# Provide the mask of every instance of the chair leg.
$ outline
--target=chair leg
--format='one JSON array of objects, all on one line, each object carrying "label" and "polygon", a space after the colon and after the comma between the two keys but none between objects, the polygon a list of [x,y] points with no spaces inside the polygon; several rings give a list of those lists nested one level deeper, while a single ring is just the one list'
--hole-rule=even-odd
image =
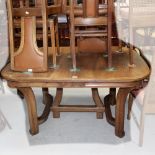
[{"label": "chair leg", "polygon": [[74,1],[71,1],[70,17],[70,20],[73,20],[71,21],[70,22],[70,50],[72,58],[72,69],[69,70],[72,72],[77,72],[80,70],[78,69],[77,68],[76,57],[76,53],[75,49],[76,51],[75,44],[75,34],[74,19],[74,11],[73,7],[74,5]]},{"label": "chair leg", "polygon": [[134,67],[133,56],[133,46],[134,42],[133,39],[134,41],[133,37],[134,33],[133,34],[133,29],[129,23],[129,28],[130,26],[129,31],[129,67]]},{"label": "chair leg", "polygon": [[59,39],[58,26],[58,19],[56,19],[55,30],[55,35],[56,41],[57,51],[57,55],[60,55],[60,48],[59,43]]},{"label": "chair leg", "polygon": [[53,105],[51,109],[53,113],[53,118],[60,118],[60,112],[59,107],[62,99],[63,93],[63,88],[57,88],[56,93],[56,95],[54,99]]},{"label": "chair leg", "polygon": [[128,110],[127,119],[130,120],[131,116],[131,112],[133,101],[133,96],[130,92],[128,102]]},{"label": "chair leg", "polygon": [[119,39],[119,52],[123,52],[122,51],[123,46],[122,48],[123,45],[122,40]]},{"label": "chair leg", "polygon": [[[95,103],[96,107],[101,108],[105,107],[104,106],[104,105],[99,95],[98,89],[96,88],[92,88],[92,96]],[[102,119],[103,117],[103,112],[98,112],[97,110],[96,115],[97,119]]]},{"label": "chair leg", "polygon": [[54,21],[52,20],[51,19],[50,24],[51,37],[52,49],[53,63],[53,68],[57,67],[56,66],[56,54],[55,41],[55,34],[54,25]]},{"label": "chair leg", "polygon": [[142,112],[141,115],[140,123],[139,130],[139,146],[142,146],[143,144],[144,130],[144,112]]}]

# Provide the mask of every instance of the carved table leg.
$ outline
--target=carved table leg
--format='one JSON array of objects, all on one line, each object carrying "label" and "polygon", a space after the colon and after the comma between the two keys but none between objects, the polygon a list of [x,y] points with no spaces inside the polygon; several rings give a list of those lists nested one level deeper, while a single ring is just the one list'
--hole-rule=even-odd
[{"label": "carved table leg", "polygon": [[113,126],[115,126],[115,119],[112,115],[111,108],[110,106],[116,105],[116,88],[110,88],[109,94],[106,96],[105,96],[104,100],[105,110],[106,118],[107,122]]},{"label": "carved table leg", "polygon": [[[104,107],[103,103],[99,95],[98,90],[97,88],[92,88],[92,94],[94,102],[95,102],[96,106],[100,108],[100,107]],[[98,119],[102,119],[103,117],[103,112],[96,112],[97,118]]]},{"label": "carved table leg", "polygon": [[39,124],[41,124],[45,122],[48,118],[50,111],[50,109],[53,103],[53,96],[51,96],[48,92],[48,88],[44,88],[42,89],[43,95],[43,102],[45,105],[45,107],[41,116],[38,117]]},{"label": "carved table leg", "polygon": [[109,94],[110,95],[105,96],[104,100],[105,110],[106,119],[108,123],[114,126],[115,126],[115,119],[112,115],[111,108],[110,109],[111,101],[113,99],[111,99],[113,96]]},{"label": "carved table leg", "polygon": [[130,92],[130,88],[120,88],[118,91],[117,96],[115,116],[115,135],[121,138],[122,137],[125,135],[124,128],[124,120],[125,104],[126,98],[129,92]]},{"label": "carved table leg", "polygon": [[111,98],[110,96],[110,101],[109,101],[111,105],[116,105],[116,88],[110,88],[110,92]]},{"label": "carved table leg", "polygon": [[[43,104],[46,104],[47,102],[47,94],[49,94],[49,92],[48,88],[42,88],[43,100]],[[53,97],[52,96],[52,98],[53,98]]]},{"label": "carved table leg", "polygon": [[24,87],[26,88],[18,88],[18,89],[24,96],[26,100],[27,105],[28,113],[30,128],[30,133],[33,135],[37,134],[39,131],[39,124],[40,124],[46,121],[48,117],[50,112],[50,108],[53,102],[53,98],[52,96],[48,94],[48,89],[43,89],[43,100],[45,104],[45,107],[43,111],[41,116],[38,117],[37,113],[37,109],[35,96],[31,87],[26,87],[28,88]]},{"label": "carved table leg", "polygon": [[30,129],[30,133],[33,135],[38,133],[39,131],[39,129],[37,115],[36,102],[34,94],[32,88],[28,87],[29,88],[18,88],[18,89],[24,96],[26,100],[28,112],[29,119]]},{"label": "carved table leg", "polygon": [[52,108],[53,114],[53,118],[60,118],[60,111],[56,108],[59,107],[60,104],[62,99],[63,92],[63,88],[57,88],[56,95],[54,99],[53,105]]},{"label": "carved table leg", "polygon": [[[115,90],[111,88],[110,91],[109,95],[108,95],[104,98],[105,110],[106,118],[108,123],[114,126],[115,126],[115,135],[121,138],[122,137],[125,135],[124,128],[124,120],[125,104],[126,98],[129,92],[130,92],[130,88],[119,88],[117,95],[117,99],[116,101],[115,96],[116,90]],[[116,103],[115,113],[115,117],[112,116],[111,107],[109,106],[114,105],[115,105],[115,101]]]}]

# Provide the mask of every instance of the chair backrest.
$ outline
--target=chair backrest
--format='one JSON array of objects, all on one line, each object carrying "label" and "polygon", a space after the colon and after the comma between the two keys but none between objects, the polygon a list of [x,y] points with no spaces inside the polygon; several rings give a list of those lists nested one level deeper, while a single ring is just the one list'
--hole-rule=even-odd
[{"label": "chair backrest", "polygon": [[[32,7],[28,6],[28,3],[23,3],[23,1],[21,0],[17,1],[19,2],[19,7],[14,7],[12,2],[14,1],[12,0],[7,0],[8,13],[9,25],[9,37],[10,47],[11,65],[11,69],[15,71],[25,71],[38,72],[42,72],[47,71],[48,67],[47,58],[48,52],[48,48],[47,27],[47,0],[41,0],[41,5],[36,7],[34,6]],[[43,40],[43,46],[42,50],[37,46],[36,39],[36,20],[38,17],[42,19]],[[14,30],[15,32],[14,25],[14,20],[16,19],[20,19],[21,25],[20,24],[21,29],[20,44],[18,48],[15,47],[15,41]]]},{"label": "chair backrest", "polygon": [[[91,26],[91,20],[92,22],[92,26],[103,25],[108,25],[108,22],[106,21],[110,21],[112,18],[112,12],[113,8],[112,4],[112,0],[109,0],[108,4],[103,4],[103,5],[99,3],[99,0],[93,0],[89,1],[87,0],[83,0],[83,2],[80,6],[74,1],[70,0],[70,6],[69,4],[70,10],[70,18],[73,22],[75,21],[74,25],[75,24],[76,26],[76,21],[74,19],[78,19],[77,20],[77,22],[81,23],[83,21],[78,20],[80,18],[75,18],[77,17],[81,17],[81,19],[86,21],[85,18],[89,18],[89,20],[87,24],[85,23],[84,22],[82,26]],[[105,10],[104,14],[105,15],[101,14],[100,9],[103,8],[103,6]],[[102,18],[98,18],[101,16],[102,16]],[[73,21],[72,18],[74,18]],[[96,17],[96,21],[95,19]]]},{"label": "chair backrest", "polygon": [[[74,10],[75,15],[80,16],[84,15],[83,14],[83,10],[82,7],[84,3],[85,5],[85,1],[81,0],[82,1],[75,0],[74,3],[76,7],[75,12]],[[70,10],[69,1],[66,0],[62,0],[62,13],[70,15],[68,14],[70,14]],[[99,14],[102,15],[106,13],[106,11],[107,7],[106,9],[107,0],[99,0],[99,5],[100,3],[99,8]],[[86,3],[90,3],[95,4],[93,1],[89,0],[87,1],[86,2]],[[95,5],[93,6],[91,7],[93,7],[97,6]],[[87,11],[89,10],[88,8]]]},{"label": "chair backrest", "polygon": [[134,27],[140,27],[155,26],[155,20],[154,22],[155,14],[155,1],[153,0],[129,0],[129,20]]},{"label": "chair backrest", "polygon": [[[87,45],[87,47],[91,47],[90,46],[87,40],[87,37],[92,39],[93,38],[95,38],[97,42],[97,45],[102,44],[103,44],[103,50],[100,51],[104,52],[105,48],[105,46],[107,45],[108,53],[108,67],[111,68],[112,64],[111,42],[112,18],[113,2],[112,0],[108,0],[108,2],[106,5],[105,3],[101,5],[99,4],[99,0],[93,0],[89,1],[87,0],[83,0],[83,1],[82,5],[78,6],[76,2],[72,0],[70,0],[70,13],[71,33],[71,40],[74,40],[74,33],[76,33],[75,36],[78,37],[83,36],[81,37],[86,37],[86,38],[86,42],[80,45],[84,45],[84,49]],[[103,8],[104,6],[105,12],[103,13],[100,12],[100,8]],[[83,27],[85,31],[79,31],[81,26],[82,27]],[[107,40],[107,44],[103,41],[104,36]],[[81,7],[80,10],[81,11],[79,14],[79,7]],[[92,49],[89,48],[89,50],[93,52]],[[99,37],[100,39],[100,43],[98,42]],[[91,40],[93,42],[95,47],[95,42]],[[71,51],[74,51],[74,49],[71,49]],[[73,44],[74,43],[71,43],[71,47]],[[103,40],[101,42],[101,37]],[[79,26],[79,29],[75,29],[78,28]],[[81,42],[83,41],[78,41]],[[95,54],[97,51],[96,49],[96,51]]]},{"label": "chair backrest", "polygon": [[[51,2],[47,1],[47,14],[49,15],[54,14],[58,14],[62,12],[62,1],[60,0],[53,0],[49,1]],[[41,7],[42,3],[42,0],[35,0],[35,6],[37,7]]]}]

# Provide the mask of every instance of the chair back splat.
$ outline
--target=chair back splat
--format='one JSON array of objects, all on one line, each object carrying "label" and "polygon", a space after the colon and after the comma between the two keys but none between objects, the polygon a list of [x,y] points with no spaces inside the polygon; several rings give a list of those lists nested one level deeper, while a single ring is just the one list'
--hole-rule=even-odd
[{"label": "chair back splat", "polygon": [[98,10],[99,2],[100,1],[96,0],[88,1],[84,0],[83,5],[84,14],[82,15],[85,17],[97,17],[99,13],[99,8]]},{"label": "chair back splat", "polygon": [[[28,71],[33,72],[43,72],[47,71],[48,66],[47,59],[48,48],[47,27],[47,8],[46,10],[47,1],[45,0],[41,0],[41,5],[38,7],[32,7],[28,6],[27,7],[28,3],[21,3],[23,1],[18,1],[20,2],[19,7],[14,7],[12,3],[12,0],[7,0],[8,11],[9,27],[10,52],[11,58],[11,69],[15,71],[19,71],[26,72]],[[38,17],[43,19],[42,20],[43,41],[43,47],[39,48],[36,41],[36,21]],[[15,31],[14,27],[14,23],[17,18],[20,22],[19,26],[21,32],[20,39],[20,43],[19,47],[15,47],[15,40],[14,31]]]}]

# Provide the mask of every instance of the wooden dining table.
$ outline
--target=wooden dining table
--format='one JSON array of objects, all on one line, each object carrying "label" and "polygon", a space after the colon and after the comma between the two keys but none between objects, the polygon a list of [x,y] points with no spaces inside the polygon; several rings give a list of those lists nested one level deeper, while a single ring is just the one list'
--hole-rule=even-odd
[{"label": "wooden dining table", "polygon": [[[125,134],[124,129],[125,109],[125,105],[126,99],[130,91],[135,88],[140,87],[142,84],[144,79],[149,76],[150,70],[147,64],[144,60],[138,53],[134,51],[134,57],[135,67],[129,67],[129,56],[128,52],[117,52],[113,53],[113,67],[116,68],[112,71],[107,70],[107,57],[102,54],[94,54],[93,56],[88,54],[77,54],[77,65],[81,70],[78,72],[71,72],[70,69],[72,65],[72,62],[68,54],[63,54],[58,58],[58,62],[59,68],[53,69],[49,67],[48,71],[43,73],[21,72],[16,72],[11,70],[9,63],[2,71],[2,76],[6,80],[9,87],[17,89],[19,93],[26,99],[31,134],[37,134],[39,131],[39,124],[40,124],[46,121],[51,111],[58,117],[61,112],[76,111],[81,111],[76,107],[68,107],[68,109],[64,106],[60,106],[61,100],[63,96],[61,91],[56,92],[61,94],[56,94],[54,101],[52,95],[48,92],[48,88],[55,88],[61,90],[64,88],[74,88],[82,88],[80,89],[87,88],[93,89],[104,88],[109,88],[109,94],[102,101],[105,108],[106,119],[110,124],[114,126],[115,130],[115,135],[122,138]],[[41,116],[38,116],[37,111],[37,105],[34,92],[32,88],[43,88],[43,100],[45,104],[45,108]],[[115,113],[113,117],[112,115],[110,105],[115,105]],[[97,109],[90,108],[90,113]],[[18,117],[16,114],[14,118]],[[56,102],[60,104],[52,103]],[[84,110],[80,112],[84,112]],[[118,91],[115,90],[118,89]]]}]

